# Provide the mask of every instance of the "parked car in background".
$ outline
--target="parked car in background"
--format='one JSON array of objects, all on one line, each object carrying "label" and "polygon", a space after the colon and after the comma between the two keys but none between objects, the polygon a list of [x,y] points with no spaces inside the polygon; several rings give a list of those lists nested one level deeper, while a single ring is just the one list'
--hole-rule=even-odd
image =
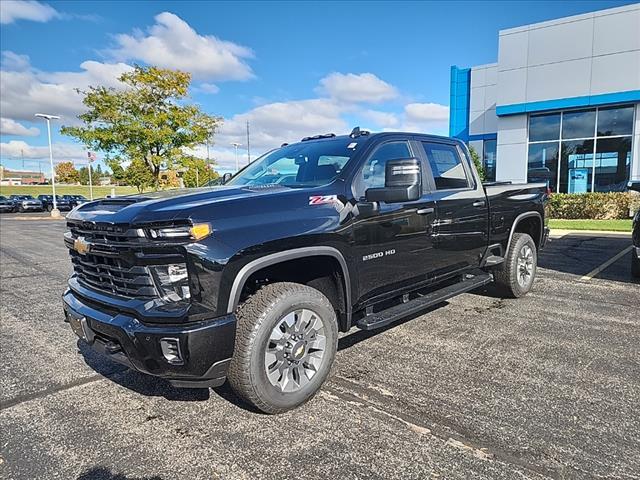
[{"label": "parked car in background", "polygon": [[[632,238],[633,247],[631,253],[631,273],[633,277],[640,278],[640,208],[635,214],[633,219]],[[640,192],[640,182],[629,182],[629,189]]]},{"label": "parked car in background", "polygon": [[0,212],[8,213],[15,212],[17,207],[16,206],[14,202],[10,199],[4,196],[0,196]]},{"label": "parked car in background", "polygon": [[[56,205],[59,210],[72,210],[73,206],[70,200],[63,197],[59,195],[56,195]],[[39,195],[38,198],[42,203],[44,208],[49,212],[53,210],[53,195]]]},{"label": "parked car in background", "polygon": [[68,200],[71,204],[73,209],[74,208],[79,205],[89,202],[87,198],[82,195],[64,195],[63,194],[62,199]]},{"label": "parked car in background", "polygon": [[35,198],[31,195],[12,195],[8,198],[14,203],[14,211],[24,212],[29,211],[43,211],[43,204],[40,200]]}]

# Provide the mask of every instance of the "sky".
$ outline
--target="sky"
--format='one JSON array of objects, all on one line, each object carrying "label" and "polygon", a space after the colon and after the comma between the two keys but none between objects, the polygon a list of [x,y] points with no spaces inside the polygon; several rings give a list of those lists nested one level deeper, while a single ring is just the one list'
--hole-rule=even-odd
[{"label": "sky", "polygon": [[[224,123],[213,139],[210,155],[224,170],[235,166],[234,142],[240,143],[239,157],[246,162],[246,121],[250,123],[251,158],[285,142],[320,133],[348,133],[355,125],[375,131],[404,130],[447,135],[448,131],[449,78],[451,64],[463,67],[496,62],[499,30],[631,3],[626,1],[412,2],[391,1],[323,2],[87,1],[0,1],[0,159],[6,168],[49,171],[46,124],[34,118],[35,113],[59,114],[62,119],[51,124],[54,162],[73,160],[78,167],[87,161],[86,148],[59,133],[59,126],[75,124],[84,107],[75,89],[99,84],[118,88],[118,76],[137,64],[184,70],[193,74],[189,98],[207,113],[223,117]],[[193,153],[206,159],[206,146],[198,146]]]}]

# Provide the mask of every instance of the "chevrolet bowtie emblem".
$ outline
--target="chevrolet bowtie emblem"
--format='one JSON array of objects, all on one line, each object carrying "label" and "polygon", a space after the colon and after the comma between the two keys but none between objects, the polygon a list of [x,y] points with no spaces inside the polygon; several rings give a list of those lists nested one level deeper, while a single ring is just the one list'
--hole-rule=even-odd
[{"label": "chevrolet bowtie emblem", "polygon": [[83,255],[87,254],[90,250],[90,245],[89,243],[85,241],[84,237],[80,237],[74,240],[74,248],[79,254]]}]

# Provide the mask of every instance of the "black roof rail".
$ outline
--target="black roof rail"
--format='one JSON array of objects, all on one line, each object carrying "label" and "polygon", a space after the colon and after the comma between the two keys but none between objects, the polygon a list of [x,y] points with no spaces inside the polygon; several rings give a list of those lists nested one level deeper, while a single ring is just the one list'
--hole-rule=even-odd
[{"label": "black roof rail", "polygon": [[349,136],[352,138],[356,138],[360,136],[365,136],[370,134],[370,132],[366,130],[361,130],[359,126],[356,126],[352,131]]},{"label": "black roof rail", "polygon": [[305,137],[301,140],[302,142],[312,140],[314,140],[326,138],[332,138],[336,136],[334,133],[326,133],[328,134],[323,134],[312,136]]}]

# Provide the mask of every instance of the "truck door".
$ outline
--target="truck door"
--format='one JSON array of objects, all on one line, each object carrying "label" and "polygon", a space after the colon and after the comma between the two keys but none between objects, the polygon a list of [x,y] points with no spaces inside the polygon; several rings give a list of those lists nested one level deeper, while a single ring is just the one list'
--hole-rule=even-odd
[{"label": "truck door", "polygon": [[[356,216],[353,221],[352,230],[354,249],[354,257],[358,270],[359,300],[364,301],[383,293],[405,288],[425,278],[432,262],[431,225],[435,218],[435,205],[428,188],[423,180],[421,198],[415,201],[395,203],[379,202],[378,211],[370,216]],[[387,160],[417,157],[423,163],[422,157],[417,155],[415,143],[404,140],[390,140],[377,146],[367,157],[361,170],[357,173],[353,183],[353,192],[356,199],[362,200],[367,188],[380,188],[385,186],[385,168]],[[423,173],[426,167],[422,164]]]},{"label": "truck door", "polygon": [[433,177],[433,197],[436,207],[436,218],[433,231],[433,248],[437,265],[436,275],[446,275],[469,267],[478,266],[488,244],[488,206],[486,196],[481,184],[474,177],[466,157],[459,147],[453,144],[433,141],[422,141],[421,144]]}]

